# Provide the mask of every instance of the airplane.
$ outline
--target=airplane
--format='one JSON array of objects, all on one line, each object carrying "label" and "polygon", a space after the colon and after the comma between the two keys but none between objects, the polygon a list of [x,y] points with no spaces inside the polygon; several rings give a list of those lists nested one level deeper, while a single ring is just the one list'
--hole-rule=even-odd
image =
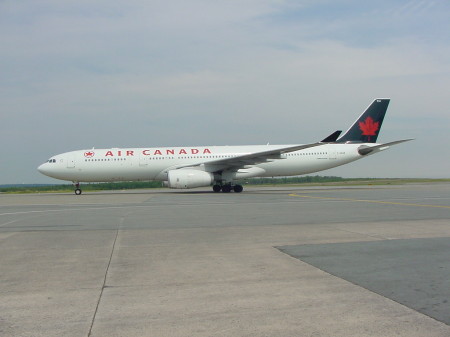
[{"label": "airplane", "polygon": [[67,152],[56,155],[38,167],[38,171],[47,176],[62,180],[72,181],[75,187],[75,195],[81,195],[80,182],[147,181],[161,181],[171,189],[186,189],[211,186],[214,192],[243,192],[243,186],[237,183],[238,180],[254,177],[290,176],[307,174],[337,167],[385,150],[392,146],[412,139],[399,140],[382,144],[376,143],[389,103],[391,99],[375,99],[342,136],[342,131],[336,131],[321,141],[307,144],[276,145],[223,146],[165,147],[92,149]]}]

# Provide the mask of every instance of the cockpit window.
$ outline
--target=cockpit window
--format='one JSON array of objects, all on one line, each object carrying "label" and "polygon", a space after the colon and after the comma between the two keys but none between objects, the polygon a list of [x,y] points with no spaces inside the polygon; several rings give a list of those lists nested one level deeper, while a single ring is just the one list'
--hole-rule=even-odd
[{"label": "cockpit window", "polygon": [[56,163],[56,159],[50,159],[46,162],[51,163]]}]

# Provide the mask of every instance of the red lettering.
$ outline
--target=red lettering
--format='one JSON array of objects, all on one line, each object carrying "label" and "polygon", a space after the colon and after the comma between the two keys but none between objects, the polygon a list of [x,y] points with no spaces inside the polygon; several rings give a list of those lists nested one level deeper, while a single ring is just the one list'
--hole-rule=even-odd
[{"label": "red lettering", "polygon": [[113,156],[113,155],[112,151],[107,151],[105,155],[106,156]]},{"label": "red lettering", "polygon": [[[187,155],[189,150],[192,155],[200,154],[198,153],[207,154],[211,154],[211,150],[207,148],[202,149],[204,150],[195,149],[197,148],[192,148],[188,150],[187,150],[183,148],[181,149],[180,149],[178,154],[181,155]],[[154,155],[163,155],[162,151],[164,151],[165,150],[160,150],[158,149],[153,151],[149,149],[144,149],[146,150],[142,150],[142,155],[149,156],[153,154]],[[175,154],[175,150],[173,149],[165,149],[166,156],[167,155],[173,155]],[[127,150],[125,155],[128,156],[134,156],[134,150]],[[110,150],[106,152],[105,156],[108,156],[113,157],[114,155],[113,151]],[[122,156],[122,152],[121,150],[117,150],[117,156]]]}]

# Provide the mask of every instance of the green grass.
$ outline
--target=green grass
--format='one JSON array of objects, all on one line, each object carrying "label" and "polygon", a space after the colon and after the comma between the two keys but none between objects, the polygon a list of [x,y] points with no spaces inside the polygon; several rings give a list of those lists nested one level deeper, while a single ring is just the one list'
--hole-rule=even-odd
[{"label": "green grass", "polygon": [[295,186],[372,186],[395,185],[415,184],[426,183],[449,183],[450,179],[440,179],[406,178],[391,178],[387,179],[383,178],[372,178],[370,179],[345,179],[341,181],[335,182],[327,182],[293,183],[282,184],[278,183],[269,183],[259,185],[272,186],[280,186],[284,185]]},{"label": "green grass", "polygon": [[[317,186],[341,186],[388,185],[399,185],[417,183],[449,183],[450,179],[429,179],[419,178],[415,179],[397,178],[346,178],[330,176],[302,176],[300,177],[270,178],[254,178],[241,181],[240,183],[246,186]],[[152,182],[122,182],[82,184],[81,188],[85,191],[118,190],[162,188],[162,182]],[[0,192],[5,193],[53,193],[58,192],[62,193],[73,192],[74,188],[70,183],[63,185],[45,185],[31,186],[23,185],[0,187]]]},{"label": "green grass", "polygon": [[[105,183],[81,184],[82,191],[91,191],[112,190],[135,189],[142,188],[140,189],[157,188],[161,188],[162,186],[161,182],[116,182],[112,183]],[[30,193],[61,192],[61,193],[74,191],[74,186],[71,184],[66,184],[62,185],[51,185],[29,186],[16,186],[6,187],[0,188],[0,192],[7,193]]]}]

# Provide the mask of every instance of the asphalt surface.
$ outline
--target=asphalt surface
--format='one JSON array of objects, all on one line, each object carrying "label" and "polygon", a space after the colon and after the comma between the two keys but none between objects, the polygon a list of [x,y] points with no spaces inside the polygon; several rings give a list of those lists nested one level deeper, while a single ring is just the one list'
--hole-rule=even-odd
[{"label": "asphalt surface", "polygon": [[422,185],[296,188],[249,188],[241,194],[214,194],[206,190],[182,191],[159,190],[86,193],[80,196],[65,194],[0,195],[0,336],[450,336],[447,281],[449,276],[450,200],[450,184],[420,184]]},{"label": "asphalt surface", "polygon": [[450,325],[450,238],[435,238],[399,240],[387,240],[372,242],[341,243],[335,244],[286,246],[279,249],[284,252],[331,274],[337,276],[411,308]]}]

